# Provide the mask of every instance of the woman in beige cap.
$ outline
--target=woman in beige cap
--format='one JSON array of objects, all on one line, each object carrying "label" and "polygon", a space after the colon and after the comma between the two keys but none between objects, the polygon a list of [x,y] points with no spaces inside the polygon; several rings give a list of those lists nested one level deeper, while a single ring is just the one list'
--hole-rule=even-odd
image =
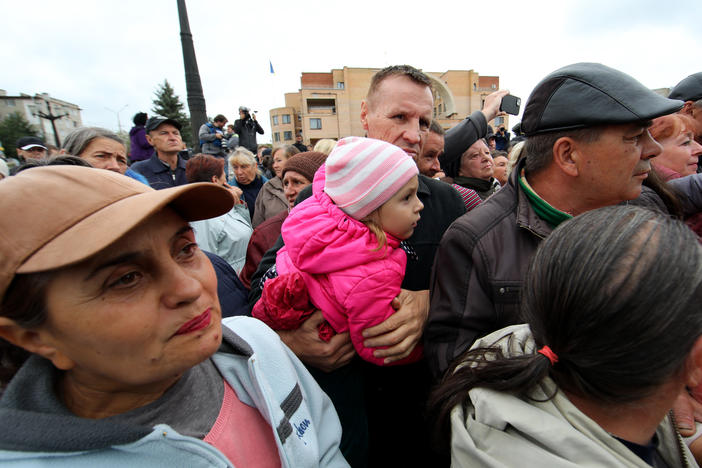
[{"label": "woman in beige cap", "polygon": [[222,322],[215,274],[206,256],[198,248],[188,222],[224,214],[234,205],[229,191],[212,183],[193,184],[157,191],[119,174],[82,167],[56,166],[31,168],[0,184],[0,358],[4,390],[0,403],[0,463],[11,461],[22,467],[46,462],[64,466],[347,466],[339,450],[340,426],[332,405],[297,359],[266,326],[248,317],[233,317]]}]

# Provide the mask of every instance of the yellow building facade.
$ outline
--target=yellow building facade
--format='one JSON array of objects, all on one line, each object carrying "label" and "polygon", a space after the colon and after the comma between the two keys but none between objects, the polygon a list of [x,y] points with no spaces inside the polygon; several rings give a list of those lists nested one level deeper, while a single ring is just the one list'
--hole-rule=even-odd
[{"label": "yellow building facade", "polygon": [[[285,107],[270,109],[270,115],[273,147],[294,143],[296,134],[301,134],[304,144],[311,148],[318,140],[325,138],[339,139],[348,136],[361,136],[365,134],[360,121],[360,113],[361,103],[365,97],[372,77],[379,69],[375,68],[353,68],[346,67],[323,73],[302,72],[300,91],[285,94]],[[473,70],[449,70],[441,73],[426,72],[432,81],[434,96],[434,116],[445,129],[449,129],[476,110],[481,109],[485,96],[499,89],[499,76],[481,76]],[[489,123],[495,128],[504,125],[507,129],[509,124],[507,117],[498,117]]]}]

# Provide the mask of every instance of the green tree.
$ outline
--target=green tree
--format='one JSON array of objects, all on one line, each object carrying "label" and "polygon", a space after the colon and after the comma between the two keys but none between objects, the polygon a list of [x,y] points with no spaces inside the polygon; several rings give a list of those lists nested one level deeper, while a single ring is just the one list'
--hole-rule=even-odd
[{"label": "green tree", "polygon": [[26,120],[23,115],[18,112],[15,112],[5,117],[0,123],[0,141],[4,148],[4,152],[7,157],[17,158],[17,154],[15,145],[17,140],[21,137],[26,136],[38,136],[38,130]]},{"label": "green tree", "polygon": [[192,147],[193,139],[193,134],[190,123],[189,117],[184,111],[184,106],[179,97],[175,94],[174,90],[166,79],[163,84],[159,85],[154,94],[152,113],[158,115],[172,119],[180,123],[182,127],[181,134],[183,139],[189,147]]}]

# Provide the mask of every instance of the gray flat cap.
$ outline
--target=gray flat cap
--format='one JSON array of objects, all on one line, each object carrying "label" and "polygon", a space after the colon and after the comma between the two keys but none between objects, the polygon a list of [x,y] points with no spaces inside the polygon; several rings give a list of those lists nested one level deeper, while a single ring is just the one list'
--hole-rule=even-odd
[{"label": "gray flat cap", "polygon": [[545,77],[535,88],[528,99],[521,123],[522,130],[527,136],[556,131],[575,129],[604,124],[620,124],[648,120],[675,112],[682,108],[683,102],[665,98],[648,89],[632,77],[619,71],[598,63],[576,63],[557,70]]},{"label": "gray flat cap", "polygon": [[671,91],[669,95],[669,99],[676,99],[684,101],[696,101],[702,99],[702,72],[690,75],[678,83]]}]

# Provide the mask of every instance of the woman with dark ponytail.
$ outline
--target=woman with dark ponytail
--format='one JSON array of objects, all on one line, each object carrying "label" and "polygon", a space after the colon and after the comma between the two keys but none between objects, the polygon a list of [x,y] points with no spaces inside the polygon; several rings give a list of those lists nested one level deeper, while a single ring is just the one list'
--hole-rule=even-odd
[{"label": "woman with dark ponytail", "polygon": [[452,466],[508,467],[517,466],[628,466],[698,466],[676,431],[668,413],[679,394],[702,383],[702,252],[693,233],[681,222],[645,209],[630,207],[611,207],[589,212],[560,225],[541,245],[532,262],[523,290],[522,311],[526,324],[509,327],[480,339],[448,372],[431,397],[430,405],[446,444],[450,433]]}]

